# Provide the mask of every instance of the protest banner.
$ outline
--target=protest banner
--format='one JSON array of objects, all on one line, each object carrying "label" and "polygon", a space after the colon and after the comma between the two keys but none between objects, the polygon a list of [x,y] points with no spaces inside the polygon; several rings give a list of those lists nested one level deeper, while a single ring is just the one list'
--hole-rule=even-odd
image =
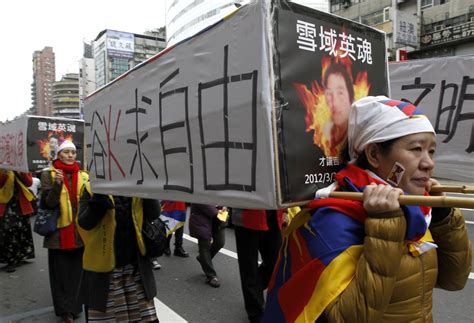
[{"label": "protest banner", "polygon": [[32,172],[39,171],[49,166],[55,157],[57,147],[65,140],[70,140],[74,142],[77,148],[77,160],[82,167],[84,156],[83,151],[84,129],[84,122],[81,120],[51,117],[35,116],[25,116],[0,126],[0,168],[25,172]]},{"label": "protest banner", "polygon": [[94,192],[249,208],[274,209],[314,198],[315,189],[330,185],[334,174],[341,166],[347,108],[333,107],[325,95],[340,96],[338,90],[327,87],[322,77],[333,69],[337,82],[343,80],[349,103],[365,95],[387,94],[388,90],[385,42],[384,33],[348,20],[291,3],[275,6],[266,1],[254,1],[196,35],[162,52],[90,95],[85,101],[86,142],[88,149],[88,166]]},{"label": "protest banner", "polygon": [[277,42],[278,64],[275,69],[279,74],[276,86],[279,102],[283,102],[284,106],[281,110],[277,126],[279,130],[278,147],[281,164],[279,168],[282,184],[280,188],[284,201],[299,201],[314,197],[315,190],[333,183],[335,174],[343,165],[346,142],[348,117],[351,104],[355,101],[368,95],[388,95],[388,88],[385,43],[385,34],[377,30],[349,21],[301,6],[293,5],[290,10],[281,10],[278,16]]},{"label": "protest banner", "polygon": [[437,134],[437,144],[435,156],[435,176],[447,179],[474,182],[474,56],[461,56],[459,57],[445,57],[429,59],[413,60],[389,64],[390,84],[393,99],[406,99],[420,107],[428,117],[433,125]]}]

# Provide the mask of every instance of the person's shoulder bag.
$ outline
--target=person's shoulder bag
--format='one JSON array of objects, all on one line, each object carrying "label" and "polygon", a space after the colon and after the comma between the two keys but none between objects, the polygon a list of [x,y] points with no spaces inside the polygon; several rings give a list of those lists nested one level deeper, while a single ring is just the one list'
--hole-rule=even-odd
[{"label": "person's shoulder bag", "polygon": [[146,252],[146,256],[151,258],[158,257],[162,256],[167,245],[167,226],[165,222],[158,217],[152,221],[148,220],[145,217],[144,220],[142,230],[142,236],[144,241]]},{"label": "person's shoulder bag", "polygon": [[37,233],[42,236],[47,236],[51,234],[57,230],[57,223],[59,216],[59,206],[53,209],[49,209],[40,207],[37,211],[33,229],[33,231]]}]

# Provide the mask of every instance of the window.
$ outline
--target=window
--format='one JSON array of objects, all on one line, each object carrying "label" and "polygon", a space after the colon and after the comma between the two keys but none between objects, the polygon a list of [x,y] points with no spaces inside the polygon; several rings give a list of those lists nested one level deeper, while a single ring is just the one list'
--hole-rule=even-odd
[{"label": "window", "polygon": [[111,68],[112,74],[112,79],[114,79],[119,76],[125,72],[129,69],[129,66],[128,59],[120,58],[113,58],[113,60],[111,60],[112,64]]},{"label": "window", "polygon": [[341,3],[336,3],[338,4],[331,4],[331,12],[333,12],[338,11],[342,9]]},{"label": "window", "polygon": [[425,8],[433,6],[433,0],[421,0],[421,8]]},{"label": "window", "polygon": [[[180,11],[180,13],[175,16],[169,23],[169,25],[173,24],[178,18],[182,16],[187,12],[191,10],[196,9],[194,8],[205,1],[203,0],[195,0],[186,7]],[[173,3],[172,6],[174,5]]]},{"label": "window", "polygon": [[391,21],[390,20],[390,7],[385,7],[383,10],[383,22]]},{"label": "window", "polygon": [[380,24],[384,22],[384,10],[381,10],[361,17],[361,21],[362,23],[367,25],[372,26]]},{"label": "window", "polygon": [[96,56],[96,63],[95,67],[96,77],[96,83],[100,86],[104,85],[106,83],[105,72],[105,51],[98,56]]}]

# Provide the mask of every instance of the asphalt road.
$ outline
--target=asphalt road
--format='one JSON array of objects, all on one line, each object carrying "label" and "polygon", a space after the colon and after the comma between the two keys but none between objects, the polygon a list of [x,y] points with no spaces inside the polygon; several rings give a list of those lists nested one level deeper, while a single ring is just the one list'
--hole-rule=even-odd
[{"label": "asphalt road", "polygon": [[[197,245],[190,237],[186,236],[184,247],[190,254],[190,258],[179,258],[174,256],[158,258],[163,269],[154,272],[157,282],[159,306],[158,313],[161,322],[223,322],[230,323],[247,322],[242,297],[236,257],[235,239],[233,229],[227,228],[225,250],[215,257],[215,267],[221,282],[221,288],[212,288],[204,283],[205,277],[202,273],[199,265],[195,258],[198,253]],[[56,322],[53,312],[48,279],[46,250],[41,247],[41,237],[35,235],[36,259],[18,268],[16,272],[10,274],[0,270],[0,322]],[[464,290],[457,292],[435,291],[433,310],[435,322],[474,322],[474,274],[472,274]],[[468,225],[470,239],[474,242],[474,211],[466,210],[465,215]],[[77,321],[83,321],[83,317]]]}]

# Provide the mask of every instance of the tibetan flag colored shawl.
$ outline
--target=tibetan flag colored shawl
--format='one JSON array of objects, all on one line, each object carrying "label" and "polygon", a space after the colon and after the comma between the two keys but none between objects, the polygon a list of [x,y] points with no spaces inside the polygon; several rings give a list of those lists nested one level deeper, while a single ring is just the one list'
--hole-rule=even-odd
[{"label": "tibetan flag colored shawl", "polygon": [[[328,305],[342,293],[353,279],[359,257],[363,251],[365,232],[364,223],[367,215],[361,202],[331,198],[311,201],[293,220],[287,229],[283,231],[283,242],[268,290],[263,322],[315,322],[320,316]],[[377,179],[371,177],[369,173],[353,165],[349,165],[336,175],[337,189],[345,191],[363,191],[364,187],[371,183],[382,183]],[[402,207],[407,221],[406,241],[417,241],[427,233],[427,224],[425,217],[431,209],[416,207]]]},{"label": "tibetan flag colored shawl", "polygon": [[160,217],[170,230],[167,233],[168,236],[181,227],[185,225],[187,208],[185,202],[168,201],[164,200],[161,203],[161,212]]}]

